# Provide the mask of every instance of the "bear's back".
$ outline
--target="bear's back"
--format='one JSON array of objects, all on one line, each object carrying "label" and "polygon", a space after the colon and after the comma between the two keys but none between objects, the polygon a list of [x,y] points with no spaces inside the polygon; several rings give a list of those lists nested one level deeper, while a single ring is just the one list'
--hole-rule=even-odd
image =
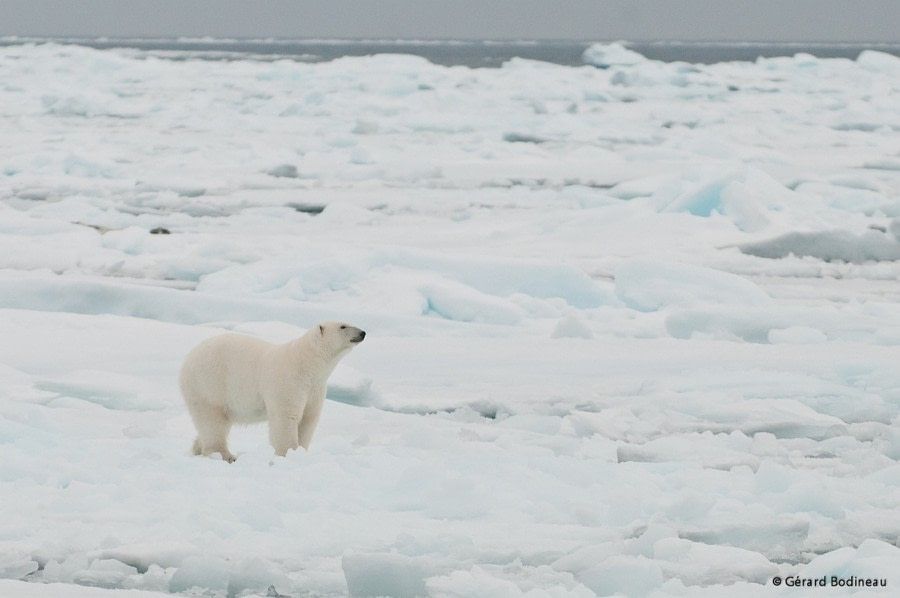
[{"label": "bear's back", "polygon": [[208,401],[235,395],[242,395],[255,391],[257,383],[257,374],[261,360],[275,345],[250,336],[228,333],[204,340],[188,354],[181,369],[180,384],[186,398],[194,396]]}]

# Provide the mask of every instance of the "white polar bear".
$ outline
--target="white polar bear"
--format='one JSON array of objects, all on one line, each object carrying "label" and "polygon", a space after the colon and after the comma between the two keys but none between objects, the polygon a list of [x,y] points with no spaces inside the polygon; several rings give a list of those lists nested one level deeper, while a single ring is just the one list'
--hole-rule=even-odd
[{"label": "white polar bear", "polygon": [[300,337],[286,344],[278,345],[240,334],[225,334],[205,340],[188,354],[180,372],[180,387],[198,433],[192,449],[195,455],[207,455],[217,452],[227,461],[232,462],[236,459],[227,446],[227,438],[233,423],[252,423],[268,420],[270,441],[277,455],[284,456],[288,450],[301,446],[307,450],[319,419],[325,397],[328,378],[339,361],[357,344],[364,340],[366,333],[358,328],[339,322],[326,322],[310,330]]}]

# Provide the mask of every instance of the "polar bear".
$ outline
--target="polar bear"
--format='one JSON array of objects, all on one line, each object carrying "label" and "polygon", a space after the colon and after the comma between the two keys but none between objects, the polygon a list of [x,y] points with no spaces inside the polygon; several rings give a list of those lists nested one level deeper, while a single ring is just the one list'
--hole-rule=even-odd
[{"label": "polar bear", "polygon": [[277,455],[284,456],[288,450],[301,446],[307,450],[319,419],[325,397],[328,378],[339,361],[357,344],[364,340],[366,333],[359,328],[340,322],[324,322],[287,344],[277,345],[244,335],[228,333],[205,340],[188,354],[181,369],[179,381],[182,393],[198,433],[192,449],[195,455],[207,455],[217,452],[229,463],[236,458],[227,448],[227,437],[233,424],[268,421],[270,441]]}]

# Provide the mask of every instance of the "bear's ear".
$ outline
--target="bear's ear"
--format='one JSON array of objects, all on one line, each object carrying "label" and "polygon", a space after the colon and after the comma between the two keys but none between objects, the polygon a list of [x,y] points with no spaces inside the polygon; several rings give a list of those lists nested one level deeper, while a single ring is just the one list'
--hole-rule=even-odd
[{"label": "bear's ear", "polygon": [[324,327],[323,325],[319,325],[320,333],[322,335],[324,335]]}]

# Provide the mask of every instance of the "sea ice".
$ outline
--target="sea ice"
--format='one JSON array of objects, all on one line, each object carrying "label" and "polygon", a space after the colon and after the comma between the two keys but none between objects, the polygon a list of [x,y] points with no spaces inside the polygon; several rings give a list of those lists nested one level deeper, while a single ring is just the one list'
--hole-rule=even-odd
[{"label": "sea ice", "polygon": [[[578,68],[515,58],[499,68],[443,67],[413,56],[385,55],[312,63],[231,56],[225,61],[12,40],[0,48],[0,490],[0,595],[157,598],[167,595],[261,598],[273,585],[280,596],[354,596],[745,597],[798,591],[773,586],[775,576],[885,578],[889,586],[863,590],[874,597],[896,594],[900,532],[900,339],[896,57],[869,50],[854,61],[799,56],[705,65],[653,62],[616,43],[592,45]],[[368,341],[335,370],[311,450],[273,456],[263,425],[233,429],[234,464],[191,456],[193,429],[177,387],[177,371],[187,351],[206,337],[230,330],[284,343],[320,321],[340,319],[365,327]]]},{"label": "sea ice", "polygon": [[630,66],[639,64],[647,60],[637,52],[628,49],[620,43],[615,43],[603,44],[599,43],[591,45],[584,53],[583,58],[585,63],[600,67],[621,66]]}]

